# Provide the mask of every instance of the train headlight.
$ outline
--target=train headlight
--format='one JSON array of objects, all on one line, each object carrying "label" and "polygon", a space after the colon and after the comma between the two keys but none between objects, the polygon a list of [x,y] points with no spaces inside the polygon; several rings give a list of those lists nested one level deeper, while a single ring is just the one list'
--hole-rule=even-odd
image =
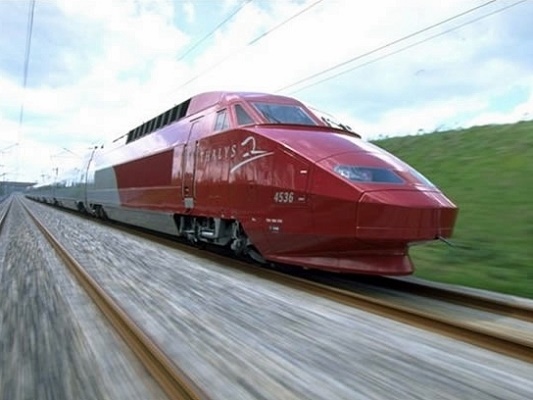
[{"label": "train headlight", "polygon": [[344,178],[354,182],[364,182],[387,183],[395,183],[400,184],[405,182],[391,170],[382,168],[367,167],[347,165],[338,165],[333,168],[335,172]]}]

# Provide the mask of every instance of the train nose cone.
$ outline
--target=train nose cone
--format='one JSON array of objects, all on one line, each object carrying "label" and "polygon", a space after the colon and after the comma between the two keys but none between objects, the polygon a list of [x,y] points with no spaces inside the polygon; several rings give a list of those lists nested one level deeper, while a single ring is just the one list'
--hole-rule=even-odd
[{"label": "train nose cone", "polygon": [[358,202],[356,236],[361,239],[368,240],[400,241],[405,242],[432,240],[441,237],[450,237],[457,214],[457,207],[439,191],[397,190],[384,190],[364,193]]}]

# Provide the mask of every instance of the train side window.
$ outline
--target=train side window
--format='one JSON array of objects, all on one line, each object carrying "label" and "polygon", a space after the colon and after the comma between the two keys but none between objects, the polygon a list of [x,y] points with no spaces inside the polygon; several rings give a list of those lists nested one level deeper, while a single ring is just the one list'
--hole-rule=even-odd
[{"label": "train side window", "polygon": [[223,110],[218,112],[216,118],[215,126],[214,130],[215,132],[225,130],[229,128],[229,123],[227,110],[225,109]]},{"label": "train side window", "polygon": [[178,107],[180,106],[174,106],[176,107],[172,108],[171,113],[169,120],[171,122],[175,121],[177,119],[178,111]]},{"label": "train side window", "polygon": [[156,117],[155,128],[155,130],[159,129],[163,124],[162,125],[164,115],[162,114],[160,114],[160,115]]},{"label": "train side window", "polygon": [[254,122],[253,120],[240,104],[238,104],[234,106],[234,107],[237,120],[239,126],[253,124]]}]

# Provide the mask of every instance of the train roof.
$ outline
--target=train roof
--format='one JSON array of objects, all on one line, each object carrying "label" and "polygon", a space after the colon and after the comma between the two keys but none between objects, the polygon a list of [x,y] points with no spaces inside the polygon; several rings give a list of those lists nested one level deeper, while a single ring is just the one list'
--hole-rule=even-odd
[{"label": "train roof", "polygon": [[240,100],[270,100],[275,99],[277,102],[302,104],[300,102],[292,98],[284,96],[257,92],[241,92],[219,91],[212,91],[198,94],[171,108],[148,121],[147,121],[128,132],[126,143],[130,143],[171,123],[181,119],[198,113],[217,104],[226,104],[232,101]]},{"label": "train roof", "polygon": [[275,99],[277,101],[295,103],[301,103],[293,98],[284,96],[258,92],[235,92],[215,91],[213,92],[208,92],[199,94],[191,98],[188,113],[187,111],[187,116],[192,115],[217,104],[225,104],[233,101],[244,100],[271,100]]}]

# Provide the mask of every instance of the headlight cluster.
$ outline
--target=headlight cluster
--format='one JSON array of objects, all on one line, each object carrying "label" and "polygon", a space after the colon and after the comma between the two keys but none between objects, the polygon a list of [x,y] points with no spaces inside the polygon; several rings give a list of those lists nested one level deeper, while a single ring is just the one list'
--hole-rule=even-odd
[{"label": "headlight cluster", "polygon": [[393,183],[400,184],[405,182],[401,178],[392,171],[387,169],[347,165],[337,165],[334,169],[335,172],[344,178],[356,182],[363,182],[386,183]]}]

